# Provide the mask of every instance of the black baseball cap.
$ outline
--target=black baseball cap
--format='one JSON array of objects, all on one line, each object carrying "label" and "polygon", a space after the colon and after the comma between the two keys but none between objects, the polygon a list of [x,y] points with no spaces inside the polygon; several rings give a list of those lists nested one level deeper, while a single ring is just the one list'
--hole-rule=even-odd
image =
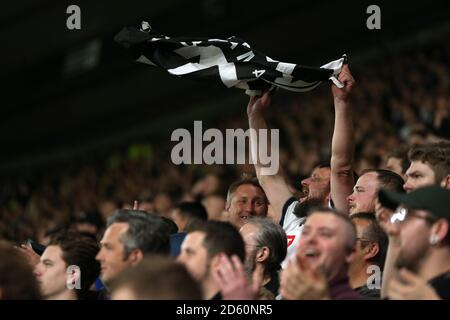
[{"label": "black baseball cap", "polygon": [[393,204],[397,206],[402,205],[408,208],[412,209],[429,211],[434,216],[437,218],[444,218],[450,221],[450,190],[445,189],[434,185],[435,186],[430,186],[419,188],[409,193],[401,193],[385,190],[380,190],[379,195],[379,200],[382,205],[388,207]]}]

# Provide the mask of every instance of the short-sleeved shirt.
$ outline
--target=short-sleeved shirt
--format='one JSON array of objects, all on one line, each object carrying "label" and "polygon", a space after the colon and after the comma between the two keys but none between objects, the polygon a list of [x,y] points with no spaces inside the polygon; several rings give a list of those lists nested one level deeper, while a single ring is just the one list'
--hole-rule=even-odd
[{"label": "short-sleeved shirt", "polygon": [[287,250],[287,254],[285,259],[282,263],[282,268],[286,267],[288,262],[295,254],[296,250],[302,231],[304,224],[306,220],[306,217],[298,217],[294,214],[294,210],[296,206],[299,202],[296,198],[292,197],[287,200],[283,207],[282,211],[282,215],[280,223],[287,236],[288,244]]},{"label": "short-sleeved shirt", "polygon": [[438,295],[444,300],[450,300],[450,271],[447,272],[442,274],[430,280],[429,283],[435,290]]}]

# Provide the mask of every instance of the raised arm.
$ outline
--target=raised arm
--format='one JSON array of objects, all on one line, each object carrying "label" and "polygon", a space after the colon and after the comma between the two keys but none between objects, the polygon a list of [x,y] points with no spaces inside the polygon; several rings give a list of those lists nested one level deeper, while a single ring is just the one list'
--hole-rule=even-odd
[{"label": "raised arm", "polygon": [[399,225],[391,221],[394,212],[387,208],[382,207],[382,206],[377,198],[375,208],[375,212],[378,223],[388,236],[389,242],[386,254],[385,262],[382,275],[382,284],[380,294],[382,299],[388,297],[389,287],[391,280],[398,277],[398,271],[396,267],[396,261],[397,261],[400,249],[400,241],[399,234],[400,232]]},{"label": "raised arm", "polygon": [[[277,221],[280,221],[283,207],[287,200],[293,196],[289,189],[285,180],[279,172],[273,175],[267,175],[263,174],[262,170],[264,167],[258,160],[254,158],[255,170],[259,181],[265,193],[277,216]],[[261,129],[268,129],[267,124],[263,115],[263,110],[267,108],[270,104],[270,95],[267,91],[262,97],[251,97],[247,109],[247,114],[248,116],[250,129],[254,129],[257,133]],[[254,150],[258,150],[258,142],[253,135],[250,135],[251,149]],[[271,150],[270,134],[268,134],[267,150]]]},{"label": "raised arm", "polygon": [[353,175],[354,139],[354,130],[351,109],[349,102],[349,96],[355,81],[349,70],[348,65],[344,65],[338,79],[346,86],[341,89],[332,84],[332,92],[334,97],[335,119],[333,136],[332,141],[331,174],[330,182],[331,188],[331,197],[336,208],[341,211],[348,213],[348,204],[346,199],[351,194],[355,182]]}]

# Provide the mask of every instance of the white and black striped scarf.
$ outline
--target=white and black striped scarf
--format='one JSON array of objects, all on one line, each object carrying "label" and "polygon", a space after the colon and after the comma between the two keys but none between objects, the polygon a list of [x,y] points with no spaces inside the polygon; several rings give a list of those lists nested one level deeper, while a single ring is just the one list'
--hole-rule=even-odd
[{"label": "white and black striped scarf", "polygon": [[248,95],[259,95],[263,92],[278,87],[291,91],[302,92],[311,90],[318,86],[322,81],[331,80],[339,87],[343,86],[335,77],[340,73],[342,66],[346,61],[346,56],[326,64],[318,68],[277,61],[251,48],[249,44],[236,37],[231,37],[225,40],[219,39],[189,38],[180,37],[174,38],[162,35],[154,31],[148,23],[143,21],[140,29],[133,27],[124,27],[115,37],[115,41],[126,48],[131,49],[138,62],[161,67],[171,74],[191,78],[215,82],[230,88],[234,87],[246,90]]}]

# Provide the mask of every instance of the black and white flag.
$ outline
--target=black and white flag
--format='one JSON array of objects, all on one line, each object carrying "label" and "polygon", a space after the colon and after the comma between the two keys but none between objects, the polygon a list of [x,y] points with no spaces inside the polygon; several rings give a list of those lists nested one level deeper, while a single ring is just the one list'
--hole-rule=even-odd
[{"label": "black and white flag", "polygon": [[343,87],[336,77],[340,73],[342,66],[346,60],[346,56],[326,64],[318,68],[277,61],[251,48],[249,44],[236,37],[231,37],[225,40],[219,39],[189,38],[182,37],[172,38],[160,34],[154,31],[148,23],[143,21],[140,29],[133,27],[124,27],[115,37],[115,41],[127,48],[131,49],[138,62],[161,67],[171,74],[186,77],[218,83],[229,88],[234,87],[246,90],[248,95],[259,95],[264,91],[279,87],[287,90],[301,92],[312,90],[319,85],[322,81],[331,80],[339,87]]}]

